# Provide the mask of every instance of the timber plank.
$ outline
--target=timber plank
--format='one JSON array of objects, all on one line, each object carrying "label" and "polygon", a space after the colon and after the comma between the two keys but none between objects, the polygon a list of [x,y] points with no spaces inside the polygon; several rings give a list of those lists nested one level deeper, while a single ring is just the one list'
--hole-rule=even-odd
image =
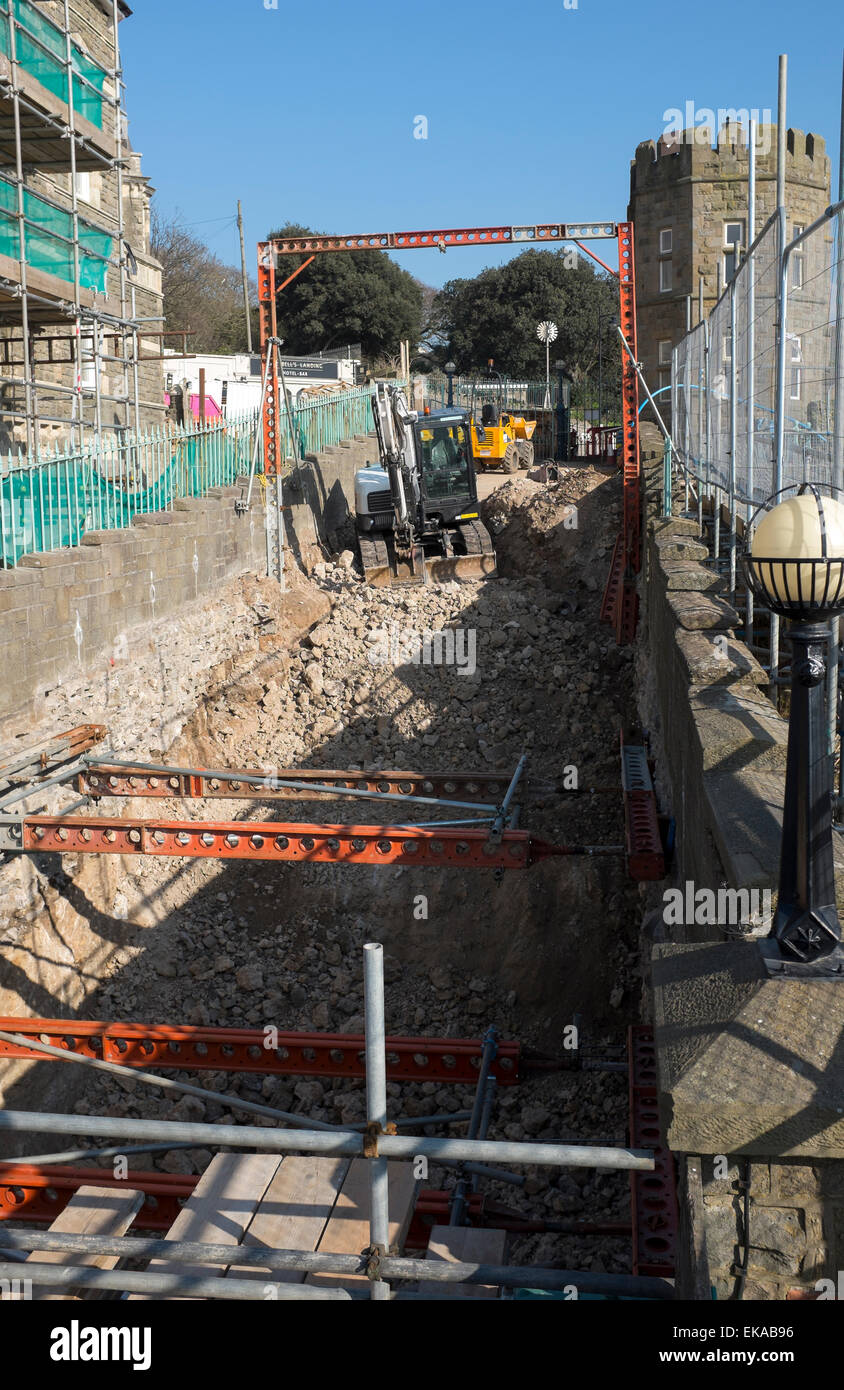
[{"label": "timber plank", "polygon": [[[124,1236],[144,1202],[144,1193],[128,1187],[124,1189],[87,1185],[79,1188],[51,1224],[50,1231],[57,1233],[114,1236]],[[53,1251],[35,1251],[26,1259],[40,1264],[79,1265],[108,1271],[118,1266],[120,1257],[105,1255],[84,1255]],[[81,1294],[33,1286],[33,1301],[64,1300],[80,1300]],[[97,1296],[98,1290],[89,1290],[86,1297]]]},{"label": "timber plank", "polygon": [[[331,1216],[316,1249],[326,1252],[359,1254],[369,1246],[369,1160],[357,1157],[351,1163]],[[412,1163],[391,1161],[388,1165],[389,1199],[389,1239],[391,1249],[400,1250],[403,1246],[413,1211],[417,1187]],[[309,1274],[305,1282],[309,1284],[350,1286],[369,1283],[365,1275],[349,1275]]]},{"label": "timber plank", "polygon": [[[283,1159],[267,1189],[243,1237],[243,1244],[275,1249],[315,1251],[330,1218],[349,1166],[349,1160],[328,1157],[288,1155]],[[302,1283],[306,1277],[304,1271],[282,1270],[278,1271],[246,1265],[234,1265],[227,1270],[228,1276],[284,1283]]]},{"label": "timber plank", "polygon": [[[507,1239],[507,1231],[490,1228],[454,1227],[440,1225],[432,1227],[426,1258],[454,1263],[504,1264]],[[499,1297],[499,1288],[491,1285],[471,1285],[433,1281],[420,1281],[419,1294],[441,1297],[446,1296],[468,1299],[494,1299]]]}]

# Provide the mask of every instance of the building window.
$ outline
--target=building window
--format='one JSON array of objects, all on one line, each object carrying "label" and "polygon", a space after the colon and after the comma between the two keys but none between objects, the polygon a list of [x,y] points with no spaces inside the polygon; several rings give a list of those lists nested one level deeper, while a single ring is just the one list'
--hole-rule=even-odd
[{"label": "building window", "polygon": [[733,278],[740,262],[740,248],[743,244],[744,238],[744,221],[731,221],[724,224],[724,253],[723,258],[724,280],[725,286]]},{"label": "building window", "polygon": [[658,340],[658,385],[660,389],[671,386],[672,339]]},{"label": "building window", "polygon": [[[792,277],[790,286],[794,289],[802,289],[804,281],[804,257],[802,245],[791,254]],[[793,224],[792,231],[792,240],[804,232],[804,224]]]},{"label": "building window", "polygon": [[659,260],[658,264],[659,288],[660,292],[670,291],[673,287],[672,262],[673,238],[673,231],[671,227],[660,229],[659,236]]},{"label": "building window", "polygon": [[789,398],[793,401],[799,401],[801,397],[802,379],[802,345],[800,336],[789,334],[790,356],[789,391]]},{"label": "building window", "polygon": [[84,171],[76,174],[75,179],[75,189],[77,198],[90,204],[91,202],[91,176],[90,172]]}]

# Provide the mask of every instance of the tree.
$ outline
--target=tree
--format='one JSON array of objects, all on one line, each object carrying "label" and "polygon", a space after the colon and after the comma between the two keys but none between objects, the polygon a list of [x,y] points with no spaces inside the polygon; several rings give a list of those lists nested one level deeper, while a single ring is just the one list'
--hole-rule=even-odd
[{"label": "tree", "polygon": [[540,378],[545,375],[545,348],[536,335],[537,324],[548,318],[557,324],[559,334],[551,349],[551,360],[563,360],[575,382],[595,374],[598,360],[599,312],[602,316],[604,375],[608,382],[618,376],[621,348],[615,331],[608,328],[607,318],[618,311],[618,293],[615,278],[593,270],[592,266],[580,258],[572,265],[569,252],[528,250],[501,267],[489,268],[475,278],[449,281],[437,296],[432,309],[431,338],[437,338],[436,356],[443,362],[452,357],[464,375],[484,368],[491,357],[504,375]]},{"label": "tree", "polygon": [[[420,283],[380,251],[365,251],[318,254],[301,275],[279,292],[277,305],[279,336],[283,339],[285,353],[306,354],[338,348],[348,343],[361,343],[364,355],[369,361],[397,354],[399,342],[407,338],[414,348],[420,339],[424,295]],[[286,280],[307,258],[306,254],[280,257],[278,281]],[[287,238],[317,234],[292,223],[272,232],[269,237]]]},{"label": "tree", "polygon": [[[247,352],[247,340],[241,269],[224,264],[177,219],[163,220],[153,208],[151,235],[151,252],[162,264],[165,325],[167,329],[193,329],[195,335],[188,340],[188,351],[202,353],[226,353]],[[257,291],[250,281],[253,324],[253,340],[257,343]]]}]

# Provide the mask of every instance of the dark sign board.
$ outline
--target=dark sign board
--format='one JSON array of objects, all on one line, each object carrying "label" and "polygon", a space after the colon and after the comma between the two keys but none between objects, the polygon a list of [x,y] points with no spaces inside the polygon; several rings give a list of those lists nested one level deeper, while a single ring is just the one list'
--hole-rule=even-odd
[{"label": "dark sign board", "polygon": [[289,381],[310,379],[315,380],[338,380],[340,375],[340,362],[321,359],[293,358],[281,358],[281,367],[285,377]]}]

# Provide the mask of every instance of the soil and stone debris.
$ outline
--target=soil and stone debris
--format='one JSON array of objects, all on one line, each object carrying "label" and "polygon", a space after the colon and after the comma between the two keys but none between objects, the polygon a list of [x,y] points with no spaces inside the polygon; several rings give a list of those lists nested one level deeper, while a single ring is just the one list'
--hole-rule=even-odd
[{"label": "soil and stone debris", "polygon": [[[599,620],[601,595],[620,515],[619,475],[577,466],[555,485],[514,477],[495,490],[482,509],[498,549],[499,579],[385,591],[364,586],[350,550],[323,562],[281,599],[268,582],[249,578],[227,586],[209,619],[213,631],[228,608],[237,609],[236,642],[216,666],[197,707],[189,701],[199,663],[176,679],[177,653],[158,647],[148,663],[184,692],[169,730],[142,718],[129,693],[146,679],[142,653],[121,700],[104,711],[116,757],[161,757],[176,765],[275,769],[297,767],[422,770],[513,770],[524,751],[535,792],[521,800],[521,826],[559,844],[622,847],[624,835],[617,729],[633,715],[633,664]],[[568,1065],[564,1031],[576,1014],[591,1056],[621,1055],[627,1024],[639,1016],[641,984],[637,939],[640,899],[620,856],[554,858],[528,871],[492,872],[143,859],[102,862],[67,855],[39,867],[43,898],[73,903],[113,945],[99,983],[78,1002],[82,1017],[315,1031],[363,1032],[362,944],[375,938],[385,943],[388,1034],[480,1037],[488,1026]],[[624,1074],[568,1070],[534,1073],[520,1087],[500,1087],[489,1137],[625,1144],[628,1102]],[[575,1169],[560,1173],[532,1170],[523,1189],[483,1182],[482,1190],[526,1219],[624,1221],[629,1213],[629,1175]],[[274,819],[391,824],[435,817],[350,799],[344,802],[107,802],[109,813],[218,819]],[[363,1082],[207,1073],[188,1075],[193,1083],[342,1125],[364,1119]],[[87,1073],[76,1111],[252,1124],[257,1120],[220,1102],[160,1095],[140,1083]],[[609,1272],[630,1269],[629,1236],[587,1238],[551,1232],[513,1237],[512,1259]],[[395,1118],[470,1109],[473,1089],[422,1082],[387,1087]],[[102,705],[83,690],[62,692],[62,727],[101,716]],[[211,1161],[209,1150],[176,1150],[142,1165],[197,1174]],[[425,663],[424,637],[454,631],[455,664]],[[449,1187],[455,1177],[433,1167],[425,1187]]]}]

